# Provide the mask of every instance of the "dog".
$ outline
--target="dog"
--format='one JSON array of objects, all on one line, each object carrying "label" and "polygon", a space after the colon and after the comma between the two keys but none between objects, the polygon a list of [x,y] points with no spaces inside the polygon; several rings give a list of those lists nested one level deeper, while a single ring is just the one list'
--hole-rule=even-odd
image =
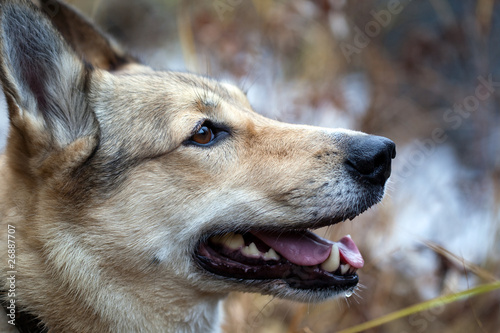
[{"label": "dog", "polygon": [[6,313],[1,325],[22,332],[219,332],[221,300],[232,291],[255,292],[298,301],[322,301],[354,289],[358,282],[357,271],[364,262],[353,240],[347,236],[335,242],[318,237],[311,230],[352,219],[382,199],[396,149],[391,140],[350,130],[286,124],[255,114],[244,93],[234,85],[189,73],[154,70],[135,61],[69,5],[55,1],[2,0],[0,12],[0,77],[7,101],[10,125],[6,149],[0,160],[0,245],[3,252],[1,300]]}]

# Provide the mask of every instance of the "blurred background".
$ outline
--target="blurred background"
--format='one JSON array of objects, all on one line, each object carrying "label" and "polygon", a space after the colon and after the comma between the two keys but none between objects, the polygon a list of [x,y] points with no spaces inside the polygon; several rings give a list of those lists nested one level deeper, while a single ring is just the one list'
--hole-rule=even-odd
[{"label": "blurred background", "polygon": [[[225,332],[335,332],[432,298],[469,289],[481,284],[497,281],[500,273],[500,0],[366,0],[362,1],[324,0],[75,0],[70,1],[143,62],[158,69],[187,70],[236,83],[246,92],[256,111],[269,117],[287,122],[354,129],[389,137],[397,143],[398,154],[384,201],[353,221],[316,231],[322,236],[336,240],[346,234],[352,234],[365,259],[366,265],[359,273],[361,285],[352,297],[315,304],[300,304],[252,294],[231,294],[226,305]],[[437,306],[369,330],[375,332],[500,332],[500,292],[497,290],[450,304]],[[4,145],[6,133],[5,106],[0,116],[0,149]]]}]

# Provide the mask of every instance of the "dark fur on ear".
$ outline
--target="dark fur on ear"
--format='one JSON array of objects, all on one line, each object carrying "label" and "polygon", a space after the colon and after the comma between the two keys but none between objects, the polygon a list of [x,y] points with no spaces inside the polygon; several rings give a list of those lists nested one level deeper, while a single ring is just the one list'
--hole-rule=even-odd
[{"label": "dark fur on ear", "polygon": [[54,26],[61,34],[75,52],[93,66],[102,69],[110,71],[117,70],[126,65],[132,63],[137,63],[138,61],[126,53],[109,37],[71,6],[61,1],[55,0],[34,0],[34,2],[51,21]]},{"label": "dark fur on ear", "polygon": [[[94,115],[87,102],[87,91],[92,69],[84,64],[74,53],[47,19],[30,1],[22,0],[1,1],[0,14],[0,77],[6,95],[11,123],[13,127],[22,132],[21,135],[28,138],[33,137],[39,142],[41,137],[50,137],[50,142],[46,142],[46,149],[63,148],[79,138],[97,135],[98,125]],[[28,127],[30,133],[25,133]]]}]

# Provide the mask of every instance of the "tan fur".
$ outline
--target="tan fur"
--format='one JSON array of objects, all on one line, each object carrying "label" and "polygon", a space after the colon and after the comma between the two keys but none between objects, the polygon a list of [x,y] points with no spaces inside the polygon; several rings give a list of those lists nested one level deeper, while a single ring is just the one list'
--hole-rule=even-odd
[{"label": "tan fur", "polygon": [[[231,290],[266,293],[298,300],[321,299],[332,296],[297,291],[278,281],[259,284],[247,284],[219,278],[205,272],[193,262],[193,253],[200,238],[215,229],[222,232],[241,227],[314,228],[325,223],[314,224],[312,216],[333,218],[343,214],[348,217],[359,199],[355,189],[349,194],[345,189],[355,186],[343,170],[346,140],[362,133],[286,124],[265,118],[253,112],[244,94],[235,86],[187,73],[157,72],[132,63],[111,66],[93,51],[91,55],[83,54],[90,43],[70,40],[69,45],[95,67],[87,73],[72,52],[67,54],[65,78],[77,85],[85,78],[86,86],[78,89],[85,97],[72,103],[92,110],[82,133],[76,136],[66,133],[63,124],[50,133],[44,121],[25,112],[14,91],[7,90],[11,126],[6,153],[0,160],[0,249],[7,249],[7,224],[16,227],[16,304],[39,318],[53,332],[209,332],[218,330],[218,304]],[[231,128],[231,137],[207,149],[184,144],[197,124],[205,118]],[[1,279],[5,283],[7,269],[2,264]],[[106,46],[103,57],[112,50]]]}]

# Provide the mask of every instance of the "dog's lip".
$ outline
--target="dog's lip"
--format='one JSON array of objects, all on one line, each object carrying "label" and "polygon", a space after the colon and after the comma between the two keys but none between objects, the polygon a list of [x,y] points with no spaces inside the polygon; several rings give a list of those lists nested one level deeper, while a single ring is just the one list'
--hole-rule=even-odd
[{"label": "dog's lip", "polygon": [[324,271],[317,266],[301,266],[295,265],[289,262],[276,262],[271,264],[259,265],[248,265],[221,258],[215,250],[202,243],[196,257],[199,264],[206,270],[219,276],[239,280],[250,280],[253,282],[259,281],[266,282],[276,280],[280,280],[285,282],[291,287],[297,289],[329,289],[334,288],[338,290],[347,290],[356,286],[358,282],[358,278],[357,274],[340,275]]},{"label": "dog's lip", "polygon": [[[247,244],[240,244],[239,248],[230,248],[210,242],[212,238],[207,238],[199,243],[195,255],[195,259],[201,267],[210,272],[219,276],[243,280],[261,281],[278,280],[286,282],[290,287],[298,289],[316,289],[333,288],[337,290],[344,290],[354,287],[358,281],[356,270],[362,266],[362,258],[354,243],[349,237],[344,237],[338,242],[327,241],[309,231],[301,229],[287,232],[292,234],[292,238],[299,234],[305,234],[313,241],[320,244],[319,248],[322,253],[306,265],[301,265],[293,262],[302,263],[301,259],[292,258],[288,260],[285,256],[269,259],[262,256],[249,257],[243,255],[241,249],[251,241],[258,250],[266,251],[273,248],[257,237],[263,235],[264,231],[244,233]],[[323,263],[330,253],[324,251],[325,247],[334,245],[341,262],[337,264],[337,269],[331,272],[323,269]],[[267,240],[272,246],[275,242]]]}]

